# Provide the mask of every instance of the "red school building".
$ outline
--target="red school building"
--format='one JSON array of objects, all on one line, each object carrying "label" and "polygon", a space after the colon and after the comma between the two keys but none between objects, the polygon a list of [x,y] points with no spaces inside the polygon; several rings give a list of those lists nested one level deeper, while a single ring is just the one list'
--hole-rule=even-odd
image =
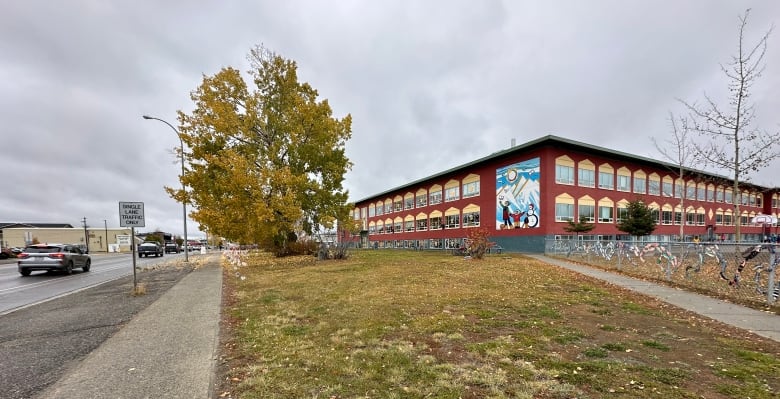
[{"label": "red school building", "polygon": [[[678,240],[734,240],[736,220],[740,216],[742,241],[760,241],[777,230],[777,225],[750,223],[756,215],[778,216],[780,212],[780,190],[739,182],[739,193],[734,193],[732,179],[687,168],[680,179],[679,166],[550,135],[501,151],[471,162],[357,201],[352,216],[362,226],[359,241],[361,247],[435,249],[457,248],[468,235],[468,228],[483,227],[492,231],[491,241],[510,252],[544,252],[546,240],[569,239],[572,235],[564,230],[570,220],[578,221],[583,216],[596,227],[582,239],[630,239],[616,228],[630,201],[641,199],[651,208],[658,223],[655,233],[644,240],[664,242]],[[739,215],[735,214],[734,199],[740,202]],[[683,224],[685,237],[680,238],[680,229]]]}]

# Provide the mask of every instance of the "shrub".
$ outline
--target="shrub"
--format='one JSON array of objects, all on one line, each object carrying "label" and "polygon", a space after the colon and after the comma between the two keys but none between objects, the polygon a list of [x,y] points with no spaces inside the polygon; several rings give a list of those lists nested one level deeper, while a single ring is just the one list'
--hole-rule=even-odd
[{"label": "shrub", "polygon": [[483,259],[485,254],[489,248],[493,247],[495,243],[490,241],[490,232],[487,228],[482,227],[478,228],[469,229],[468,237],[465,243],[467,253],[469,253],[473,259]]}]

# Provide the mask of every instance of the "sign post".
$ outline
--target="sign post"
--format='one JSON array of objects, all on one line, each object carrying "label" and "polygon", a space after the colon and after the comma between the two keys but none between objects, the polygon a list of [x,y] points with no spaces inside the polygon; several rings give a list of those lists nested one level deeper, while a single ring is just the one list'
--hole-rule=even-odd
[{"label": "sign post", "polygon": [[137,289],[136,264],[135,227],[145,227],[144,210],[144,206],[143,202],[119,202],[119,211],[120,227],[131,227],[131,238],[132,260],[134,293]]}]

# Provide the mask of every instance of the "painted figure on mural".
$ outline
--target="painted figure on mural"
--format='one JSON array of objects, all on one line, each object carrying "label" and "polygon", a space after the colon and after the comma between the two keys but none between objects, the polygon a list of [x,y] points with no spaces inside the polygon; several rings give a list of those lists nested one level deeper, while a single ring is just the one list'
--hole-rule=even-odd
[{"label": "painted figure on mural", "polygon": [[502,208],[502,213],[504,228],[512,228],[513,226],[512,219],[511,221],[510,214],[510,202],[502,199],[500,202],[500,204]]},{"label": "painted figure on mural", "polygon": [[535,212],[535,206],[533,203],[529,203],[524,220],[524,227],[537,227],[538,223],[538,217]]},{"label": "painted figure on mural", "polygon": [[514,229],[518,229],[522,227],[521,223],[521,219],[525,212],[521,212],[518,210],[512,214],[512,217],[514,221]]}]

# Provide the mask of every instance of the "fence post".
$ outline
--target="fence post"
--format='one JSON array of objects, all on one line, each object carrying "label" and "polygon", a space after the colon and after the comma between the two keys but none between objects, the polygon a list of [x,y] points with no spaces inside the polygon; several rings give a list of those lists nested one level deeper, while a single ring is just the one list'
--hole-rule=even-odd
[{"label": "fence post", "polygon": [[769,274],[767,284],[767,301],[768,305],[772,305],[775,300],[775,271],[776,266],[775,262],[776,254],[774,250],[772,250],[769,257]]}]

